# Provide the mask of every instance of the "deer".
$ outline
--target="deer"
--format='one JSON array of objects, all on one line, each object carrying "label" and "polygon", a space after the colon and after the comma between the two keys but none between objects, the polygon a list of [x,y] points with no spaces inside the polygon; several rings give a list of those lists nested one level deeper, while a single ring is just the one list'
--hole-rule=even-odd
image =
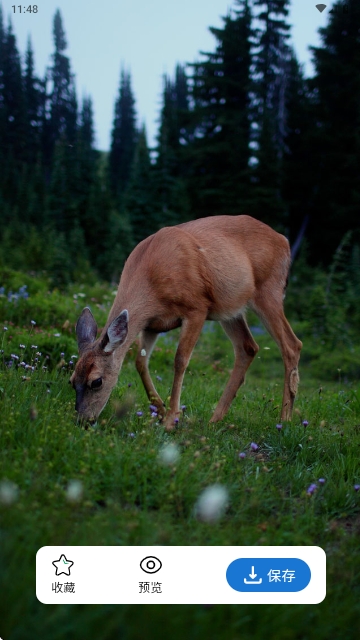
[{"label": "deer", "polygon": [[[94,424],[104,408],[117,381],[126,355],[135,339],[139,338],[136,366],[147,395],[167,431],[172,431],[178,422],[180,414],[180,398],[184,376],[194,349],[206,320],[218,321],[231,341],[234,352],[234,366],[224,390],[210,420],[212,424],[223,419],[245,378],[246,372],[259,350],[246,321],[246,309],[253,310],[279,347],[284,365],[284,385],[280,420],[291,420],[299,380],[298,367],[302,343],[296,336],[285,316],[283,306],[291,259],[288,239],[264,223],[247,215],[232,216],[221,215],[198,219],[174,226],[162,228],[139,243],[130,254],[124,265],[116,295],[107,320],[99,336],[96,322],[89,308],[84,308],[76,324],[79,357],[70,381],[76,393],[75,409],[80,421]],[[159,334],[180,327],[180,335],[174,361],[174,375],[168,409],[156,389],[149,372],[149,360]]]}]

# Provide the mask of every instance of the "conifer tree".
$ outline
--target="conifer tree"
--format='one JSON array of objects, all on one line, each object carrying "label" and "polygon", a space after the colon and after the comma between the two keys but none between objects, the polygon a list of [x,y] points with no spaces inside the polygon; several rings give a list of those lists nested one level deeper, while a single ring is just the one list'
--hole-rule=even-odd
[{"label": "conifer tree", "polygon": [[162,225],[162,221],[159,210],[155,203],[153,188],[152,173],[149,150],[147,145],[146,132],[144,124],[139,133],[132,170],[127,191],[125,195],[124,202],[125,211],[128,215],[132,229],[133,239],[136,244],[159,229]]},{"label": "conifer tree", "polygon": [[314,129],[311,144],[311,152],[314,156],[317,169],[312,177],[316,184],[316,192],[310,213],[309,234],[312,261],[328,262],[339,244],[341,239],[349,230],[353,230],[353,238],[359,237],[360,225],[359,219],[360,199],[360,54],[359,44],[360,22],[360,6],[357,0],[348,0],[348,12],[343,12],[343,3],[335,2],[333,13],[329,13],[328,25],[320,30],[322,45],[313,49],[314,61],[316,73],[310,84],[314,100]]},{"label": "conifer tree", "polygon": [[48,77],[51,84],[49,112],[50,110],[50,116],[47,126],[45,145],[45,163],[51,163],[56,141],[60,139],[66,140],[68,144],[74,146],[76,141],[77,125],[77,104],[74,80],[74,76],[71,72],[70,60],[65,54],[67,44],[60,11],[57,10],[54,17],[53,28],[53,32],[55,52],[52,56],[53,63],[48,72]]},{"label": "conifer tree", "polygon": [[282,195],[287,213],[286,224],[286,230],[290,240],[294,257],[299,249],[303,237],[308,230],[309,212],[312,207],[316,186],[316,177],[318,170],[315,150],[312,145],[314,124],[312,101],[308,84],[304,77],[302,69],[294,53],[292,51],[288,72],[285,105],[287,115],[282,167]]},{"label": "conifer tree", "polygon": [[189,218],[189,204],[186,186],[187,169],[183,152],[187,134],[186,127],[189,110],[189,101],[187,81],[185,70],[181,65],[177,65],[174,82],[168,77],[164,75],[163,101],[158,138],[156,166],[154,172],[156,205],[161,215],[161,226],[181,223]]},{"label": "conifer tree", "polygon": [[88,212],[91,190],[94,184],[98,180],[97,169],[98,154],[94,148],[94,134],[93,111],[92,101],[90,97],[84,97],[81,108],[76,147],[77,167],[77,177],[76,192],[78,215],[79,223],[84,232],[86,240],[91,232],[88,227],[91,223],[88,216]]},{"label": "conifer tree", "polygon": [[42,130],[44,115],[43,107],[45,98],[45,93],[43,83],[35,76],[34,67],[34,56],[30,37],[28,40],[25,58],[24,86],[26,115],[26,162],[33,164],[39,160],[39,155],[41,152]]},{"label": "conifer tree", "polygon": [[255,76],[252,106],[254,127],[253,144],[255,161],[253,176],[253,197],[250,210],[253,215],[284,230],[286,224],[285,209],[281,194],[282,184],[282,164],[286,131],[286,114],[285,101],[291,51],[287,43],[290,28],[286,21],[289,11],[289,0],[254,0],[254,7],[261,7],[256,17],[260,24],[256,37],[256,45],[257,51],[254,57]]},{"label": "conifer tree", "polygon": [[[6,119],[5,113],[4,90],[4,59],[5,37],[5,33],[3,21],[3,15],[2,6],[0,3],[0,139],[3,140]],[[1,162],[2,145],[0,145],[0,160]]]},{"label": "conifer tree", "polygon": [[24,138],[25,130],[25,105],[21,64],[15,36],[13,32],[11,21],[3,39],[2,77],[2,104],[4,123],[5,125],[2,132],[2,144],[8,155],[11,155],[18,163],[24,158],[25,150]]},{"label": "conifer tree", "polygon": [[217,41],[215,52],[203,54],[207,58],[202,62],[193,64],[192,90],[193,110],[190,142],[186,150],[192,170],[189,184],[192,207],[198,217],[213,214],[238,214],[246,211],[246,202],[249,190],[250,129],[251,43],[251,14],[248,0],[239,0],[237,11],[223,18],[224,25],[222,29],[210,28]]},{"label": "conifer tree", "polygon": [[120,203],[129,181],[136,143],[137,136],[136,123],[135,102],[131,86],[131,80],[130,73],[122,69],[120,81],[119,95],[116,101],[114,118],[111,139],[111,147],[109,157],[109,173],[111,190],[116,201]]}]

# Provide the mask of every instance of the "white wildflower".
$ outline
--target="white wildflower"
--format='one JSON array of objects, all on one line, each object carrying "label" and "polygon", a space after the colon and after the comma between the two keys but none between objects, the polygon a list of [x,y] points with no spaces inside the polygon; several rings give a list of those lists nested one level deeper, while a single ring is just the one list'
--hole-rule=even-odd
[{"label": "white wildflower", "polygon": [[16,484],[5,479],[0,482],[0,503],[4,505],[10,506],[17,500],[18,496],[18,488]]},{"label": "white wildflower", "polygon": [[159,462],[166,466],[170,466],[175,464],[178,460],[180,456],[180,451],[178,446],[174,443],[165,444],[160,450],[158,457]]},{"label": "white wildflower", "polygon": [[67,486],[66,491],[66,500],[71,503],[76,503],[80,502],[83,496],[83,483],[79,480],[70,480]]},{"label": "white wildflower", "polygon": [[214,523],[223,515],[228,505],[228,492],[226,488],[218,483],[207,487],[200,495],[195,506],[195,514],[198,519],[210,523]]}]

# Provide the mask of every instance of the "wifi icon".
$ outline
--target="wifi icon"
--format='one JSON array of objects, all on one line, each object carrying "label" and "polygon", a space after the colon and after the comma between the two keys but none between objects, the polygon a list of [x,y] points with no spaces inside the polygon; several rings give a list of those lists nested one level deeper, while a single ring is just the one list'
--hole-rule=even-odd
[{"label": "wifi icon", "polygon": [[317,8],[319,12],[323,12],[325,9],[327,5],[323,4],[317,4],[316,7]]}]

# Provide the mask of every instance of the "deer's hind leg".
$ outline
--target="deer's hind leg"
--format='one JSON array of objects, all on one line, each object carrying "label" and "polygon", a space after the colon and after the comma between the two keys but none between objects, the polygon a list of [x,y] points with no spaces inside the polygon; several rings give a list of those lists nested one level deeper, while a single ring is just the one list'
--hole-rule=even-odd
[{"label": "deer's hind leg", "polygon": [[302,346],[302,342],[296,337],[290,325],[285,316],[283,308],[283,299],[282,292],[275,287],[268,286],[266,290],[259,290],[253,302],[252,306],[279,347],[282,355],[285,371],[284,389],[281,416],[281,420],[290,420],[292,416],[293,405],[297,391],[299,381],[298,366]]},{"label": "deer's hind leg", "polygon": [[228,321],[223,321],[220,323],[233,344],[235,359],[234,366],[230,378],[220,399],[213,415],[210,421],[211,423],[219,421],[225,416],[239,388],[244,382],[246,372],[259,349],[251,334],[245,319],[242,315]]},{"label": "deer's hind leg", "polygon": [[165,415],[165,406],[155,387],[150,374],[148,365],[150,357],[159,334],[151,331],[143,330],[140,336],[140,341],[136,359],[136,367],[150,402],[156,406],[158,410],[159,417],[163,418]]}]

